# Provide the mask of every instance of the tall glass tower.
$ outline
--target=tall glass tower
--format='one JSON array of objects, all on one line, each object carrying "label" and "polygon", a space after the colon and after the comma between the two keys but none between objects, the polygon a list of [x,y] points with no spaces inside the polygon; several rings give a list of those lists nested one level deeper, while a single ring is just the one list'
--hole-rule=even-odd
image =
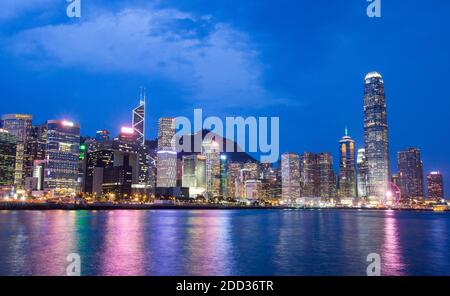
[{"label": "tall glass tower", "polygon": [[370,201],[375,201],[384,200],[388,190],[389,170],[388,126],[387,123],[387,111],[383,77],[377,72],[371,72],[366,75],[365,80],[364,105],[364,130],[365,150],[368,168],[367,183],[367,195]]},{"label": "tall glass tower", "polygon": [[141,89],[140,103],[139,106],[134,109],[133,108],[132,119],[132,124],[134,131],[137,136],[137,140],[136,138],[137,143],[143,146],[145,145],[145,110],[146,96],[145,89]]},{"label": "tall glass tower", "polygon": [[355,198],[357,194],[356,191],[355,156],[355,142],[348,134],[347,128],[345,131],[345,136],[340,139],[339,143],[340,159],[339,182],[339,197],[342,199]]}]

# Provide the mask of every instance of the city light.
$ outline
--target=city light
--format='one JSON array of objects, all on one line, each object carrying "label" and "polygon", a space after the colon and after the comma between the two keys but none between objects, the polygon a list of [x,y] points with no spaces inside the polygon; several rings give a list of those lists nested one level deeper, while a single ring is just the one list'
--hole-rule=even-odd
[{"label": "city light", "polygon": [[121,130],[122,133],[127,134],[134,134],[134,129],[130,127],[122,127]]},{"label": "city light", "polygon": [[73,127],[74,125],[74,123],[69,121],[63,120],[62,123],[63,126],[69,127]]}]

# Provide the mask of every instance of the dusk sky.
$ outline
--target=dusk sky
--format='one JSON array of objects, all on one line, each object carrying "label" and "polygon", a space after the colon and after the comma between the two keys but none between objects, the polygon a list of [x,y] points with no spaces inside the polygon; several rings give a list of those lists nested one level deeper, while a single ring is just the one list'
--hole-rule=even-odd
[{"label": "dusk sky", "polygon": [[450,2],[417,0],[403,1],[382,0],[381,18],[370,18],[366,16],[367,0],[316,0],[312,1],[272,0],[182,0],[174,1],[114,0],[81,0],[82,17],[71,19],[66,16],[66,0],[1,0],[0,5],[0,113],[28,113],[34,115],[34,123],[41,123],[48,119],[70,119],[80,123],[83,135],[93,135],[97,129],[108,129],[116,135],[121,125],[129,125],[132,108],[139,102],[139,86],[146,86],[148,91],[148,137],[156,137],[157,118],[171,116],[192,116],[194,108],[202,108],[205,115],[226,116],[280,116],[280,152],[332,152],[337,163],[338,142],[347,126],[359,149],[363,147],[363,79],[366,73],[375,70],[383,75],[386,89],[392,171],[396,171],[397,150],[415,146],[421,149],[425,173],[435,169],[444,173],[447,195],[450,190],[449,90],[450,48]]}]

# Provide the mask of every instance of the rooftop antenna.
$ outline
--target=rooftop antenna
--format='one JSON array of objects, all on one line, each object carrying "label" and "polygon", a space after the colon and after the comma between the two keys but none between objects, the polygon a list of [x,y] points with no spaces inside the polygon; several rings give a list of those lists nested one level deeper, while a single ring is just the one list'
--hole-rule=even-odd
[{"label": "rooftop antenna", "polygon": [[348,129],[349,128],[345,127],[345,136],[348,136]]}]

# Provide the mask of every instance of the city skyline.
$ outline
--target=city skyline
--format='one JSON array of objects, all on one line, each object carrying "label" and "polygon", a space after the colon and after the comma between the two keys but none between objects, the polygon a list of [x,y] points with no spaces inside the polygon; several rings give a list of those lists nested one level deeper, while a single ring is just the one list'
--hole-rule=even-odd
[{"label": "city skyline", "polygon": [[[129,106],[136,106],[137,88],[146,84],[149,99],[146,107],[148,120],[147,138],[156,138],[158,118],[191,113],[192,105],[201,107],[211,115],[251,115],[256,114],[281,116],[281,151],[330,151],[336,161],[339,156],[335,143],[342,135],[343,129],[347,126],[358,150],[363,148],[361,81],[366,72],[378,70],[389,83],[386,88],[390,131],[390,155],[392,171],[397,171],[397,152],[411,146],[421,148],[425,173],[436,170],[448,175],[450,171],[450,140],[443,136],[449,125],[444,116],[449,104],[445,98],[445,71],[449,66],[449,40],[442,40],[440,32],[450,27],[444,13],[450,4],[440,3],[441,9],[422,7],[418,1],[410,1],[411,9],[407,12],[400,3],[385,3],[382,21],[368,18],[365,14],[366,4],[316,2],[294,4],[282,1],[274,10],[270,1],[249,2],[241,5],[238,14],[232,5],[175,1],[169,4],[146,5],[143,1],[108,1],[109,9],[99,0],[83,4],[83,16],[78,20],[66,19],[63,5],[48,4],[23,6],[14,16],[2,16],[1,42],[11,46],[2,46],[0,96],[9,103],[0,107],[1,114],[19,113],[33,114],[35,124],[54,118],[67,118],[80,124],[83,130],[82,135],[93,135],[98,129],[109,129],[114,135],[122,125],[129,125]],[[139,60],[142,52],[150,52],[157,61],[174,57],[186,58],[177,54],[184,44],[157,40],[138,35],[142,40],[122,40],[118,43],[104,37],[99,39],[105,44],[119,49],[126,61],[110,52],[85,34],[103,19],[109,28],[120,27],[125,32],[151,32],[163,38],[173,29],[193,29],[194,37],[179,33],[181,40],[193,39],[200,48],[211,48],[203,53],[212,59],[195,58],[185,72],[173,73],[174,64],[168,64],[169,73],[161,70],[147,59]],[[151,30],[144,26],[133,28],[129,21],[132,16],[142,16],[152,24],[156,24],[145,16],[153,12],[161,12],[161,21],[168,26],[156,26]],[[215,53],[224,53],[227,33],[244,44],[242,48],[231,48],[224,61],[213,59]],[[103,58],[92,53],[91,48],[96,48],[115,62],[107,67]],[[47,32],[61,38],[70,32],[67,44],[49,38]],[[47,55],[33,56],[33,44],[40,46]],[[78,44],[85,44],[88,51],[84,57],[80,56]],[[171,48],[163,58],[156,52],[164,46]],[[226,89],[217,81],[229,80],[232,86]],[[102,116],[98,116],[97,109],[87,107],[91,102],[100,107]],[[247,73],[242,65],[248,63],[253,72]],[[249,84],[241,84],[227,72]],[[120,45],[125,43],[134,44],[134,49]],[[296,126],[294,138],[291,134],[290,126]],[[256,82],[247,77],[259,77]],[[236,107],[236,100],[240,104],[245,108]],[[7,11],[4,1],[0,6]],[[74,50],[63,50],[70,45]],[[198,57],[200,52],[189,52]],[[302,29],[307,22],[309,30]],[[28,43],[32,37],[37,43]],[[102,32],[93,31],[96,37]],[[203,61],[205,68],[198,68]]]}]

